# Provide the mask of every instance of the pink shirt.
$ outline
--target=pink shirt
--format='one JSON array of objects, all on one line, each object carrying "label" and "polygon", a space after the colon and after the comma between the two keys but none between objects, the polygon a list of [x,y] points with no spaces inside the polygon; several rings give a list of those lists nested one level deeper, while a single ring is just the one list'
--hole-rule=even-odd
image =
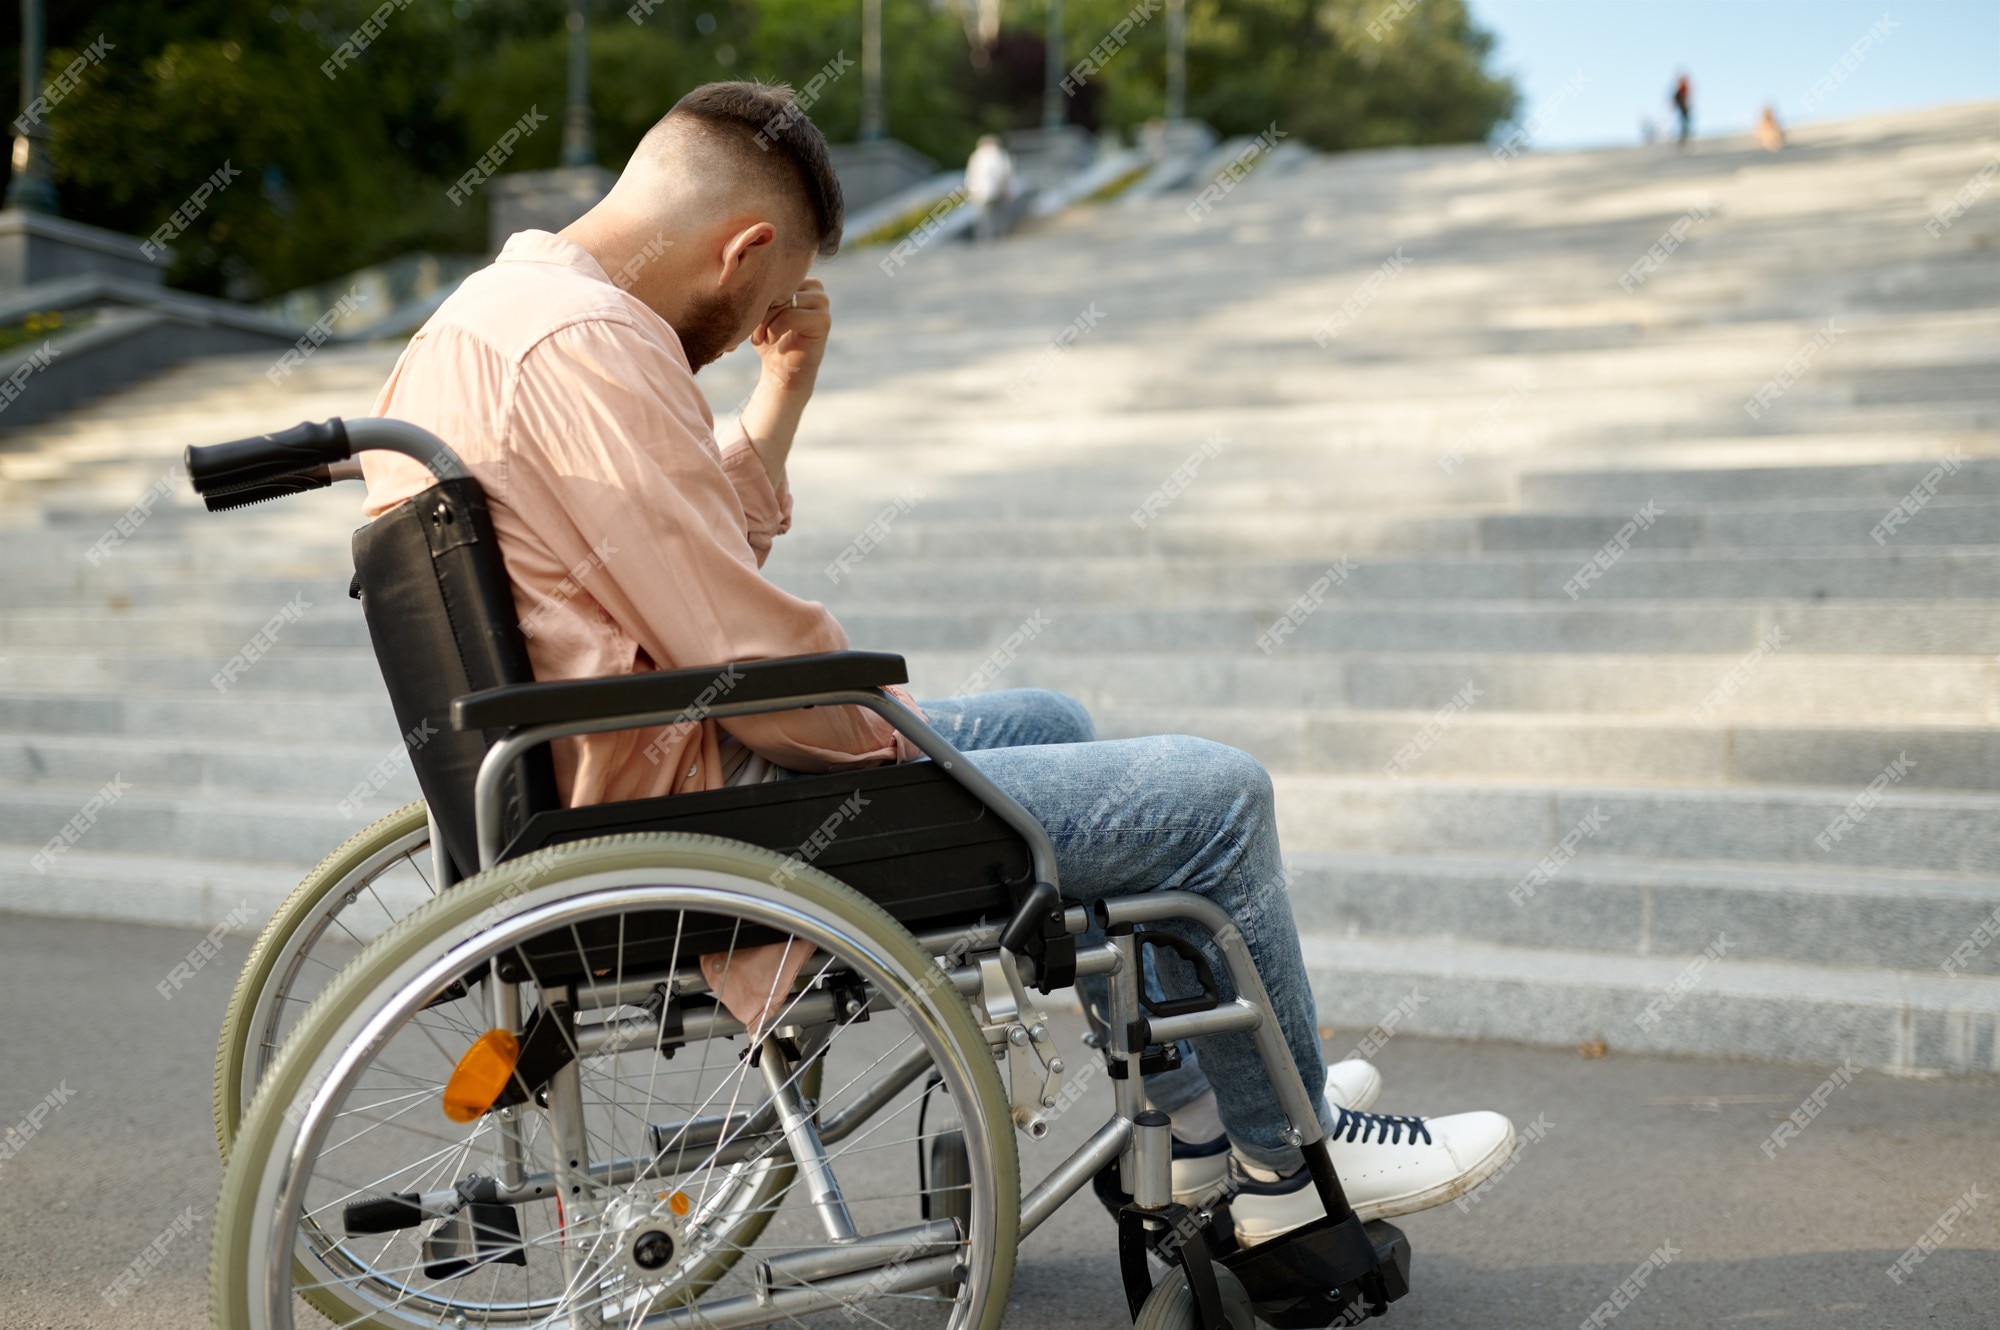
[{"label": "pink shirt", "polygon": [[[409,421],[440,435],[479,480],[488,498],[536,678],[544,681],[695,667],[845,649],[849,639],[827,608],[776,588],[759,571],[774,538],[789,529],[792,500],[783,482],[775,487],[739,426],[717,443],[712,417],[676,335],[664,320],[616,284],[583,248],[545,231],[514,235],[492,265],[468,278],[410,341],[374,406],[375,414]],[[557,779],[567,805],[579,805],[717,788],[725,783],[721,729],[784,768],[821,771],[910,759],[916,750],[871,711],[842,706],[578,737],[553,745]],[[425,468],[396,454],[364,453],[368,516],[375,517],[433,482]]]}]

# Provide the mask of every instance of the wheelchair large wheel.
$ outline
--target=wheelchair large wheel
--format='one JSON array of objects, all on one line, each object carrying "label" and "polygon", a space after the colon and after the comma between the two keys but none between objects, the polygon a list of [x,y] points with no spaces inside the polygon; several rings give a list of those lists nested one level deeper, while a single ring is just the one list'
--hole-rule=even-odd
[{"label": "wheelchair large wheel", "polygon": [[430,856],[430,837],[426,805],[420,800],[387,815],[350,838],[303,879],[265,925],[240,972],[222,1023],[214,1079],[214,1115],[219,1151],[226,1161],[242,1114],[287,1034],[317,995],[362,946],[437,893]]},{"label": "wheelchair large wheel", "polygon": [[[218,1327],[280,1330],[293,1324],[295,1292],[339,1325],[794,1325],[818,1311],[865,1315],[868,1324],[997,1330],[1013,1269],[1020,1187],[1008,1103],[979,1024],[920,944],[875,905],[830,878],[774,853],[710,837],[647,833],[565,845],[479,876],[422,907],[364,950],[303,1017],[258,1090],[227,1167],[211,1253],[212,1303]],[[788,933],[815,950],[767,1036],[755,1045],[709,995],[695,955],[723,956]],[[924,1222],[912,1156],[920,1071],[932,1068],[961,1109],[971,1167],[963,1220]],[[442,1098],[488,1046],[489,1010],[521,1029],[517,1086],[532,1079],[534,1096],[461,1122],[445,1116]],[[815,1068],[827,1092],[816,1106],[800,1091]]]}]

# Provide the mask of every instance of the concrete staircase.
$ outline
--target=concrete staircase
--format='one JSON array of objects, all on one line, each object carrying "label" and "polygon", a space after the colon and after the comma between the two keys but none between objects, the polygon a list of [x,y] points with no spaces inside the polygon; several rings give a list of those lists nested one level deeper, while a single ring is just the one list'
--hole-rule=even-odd
[{"label": "concrete staircase", "polygon": [[[1359,154],[1250,177],[1198,219],[1180,194],[1083,211],[1002,247],[925,249],[891,277],[867,250],[828,265],[839,331],[792,474],[799,510],[769,572],[839,611],[857,645],[904,651],[923,694],[946,694],[989,665],[994,686],[1049,685],[1085,699],[1108,738],[1179,729],[1242,745],[1274,770],[1296,906],[1325,1021],[1357,1039],[1376,1028],[1940,1070],[2000,1069],[2000,946],[1965,948],[2000,930],[2000,205],[1987,199],[1934,241],[1922,225],[2000,146],[2000,107],[1983,105],[1806,128],[1776,157],[1724,139],[1687,158],[1634,150],[1496,160],[1477,148]],[[352,490],[211,518],[175,494],[93,564],[85,552],[164,475],[181,446],[367,407],[396,348],[325,349],[281,392],[250,359],[194,365],[40,428],[1,453],[0,907],[190,923],[270,908],[305,866],[370,814],[413,795],[402,771],[373,788],[396,733],[345,584]],[[1713,209],[1658,272],[1628,295],[1617,278],[1697,202]],[[211,678],[298,594],[309,604],[225,695]],[[30,860],[114,775],[129,785],[43,874]],[[1754,420],[1743,405],[1832,319],[1832,343]],[[718,411],[742,399],[755,365],[739,355],[703,373]],[[1883,543],[1870,532],[1929,476],[1936,494]],[[1574,597],[1564,588],[1643,511],[1609,568]],[[1088,307],[1099,314],[1067,353],[1044,351]],[[1301,622],[1268,652],[1257,641],[1289,610]],[[1323,348],[1312,337],[1345,304],[1353,320]],[[1408,265],[1359,294],[1399,249]]]}]

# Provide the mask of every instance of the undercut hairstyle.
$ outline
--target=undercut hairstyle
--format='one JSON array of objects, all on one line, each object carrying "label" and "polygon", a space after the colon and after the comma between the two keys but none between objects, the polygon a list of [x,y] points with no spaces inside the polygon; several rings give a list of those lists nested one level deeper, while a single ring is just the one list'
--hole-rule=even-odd
[{"label": "undercut hairstyle", "polygon": [[720,82],[701,86],[683,96],[647,136],[694,126],[709,145],[726,152],[731,167],[801,203],[821,257],[832,257],[839,248],[844,221],[843,195],[823,136],[799,105],[788,85],[747,82]]}]

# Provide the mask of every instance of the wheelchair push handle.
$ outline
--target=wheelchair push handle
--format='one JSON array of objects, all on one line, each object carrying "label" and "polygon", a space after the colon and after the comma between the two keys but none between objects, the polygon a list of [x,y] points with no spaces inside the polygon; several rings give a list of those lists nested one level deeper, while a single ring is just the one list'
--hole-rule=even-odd
[{"label": "wheelchair push handle", "polygon": [[[339,480],[353,478],[336,470],[334,466],[315,466],[305,470],[284,474],[266,481],[255,481],[211,489],[203,494],[205,505],[209,512],[219,512],[330,486]],[[344,464],[352,469],[353,463]]]},{"label": "wheelchair push handle", "polygon": [[207,446],[188,446],[184,465],[194,490],[205,497],[238,491],[250,486],[328,468],[351,457],[350,441],[344,421],[334,418],[320,423],[306,422],[283,431]]},{"label": "wheelchair push handle", "polygon": [[203,496],[210,511],[219,511],[319,488],[360,476],[359,466],[351,460],[362,451],[385,450],[408,456],[426,466],[439,480],[461,479],[469,473],[442,440],[417,426],[388,418],[363,418],[303,423],[283,431],[209,446],[190,446],[185,452],[185,467],[194,491]]}]

